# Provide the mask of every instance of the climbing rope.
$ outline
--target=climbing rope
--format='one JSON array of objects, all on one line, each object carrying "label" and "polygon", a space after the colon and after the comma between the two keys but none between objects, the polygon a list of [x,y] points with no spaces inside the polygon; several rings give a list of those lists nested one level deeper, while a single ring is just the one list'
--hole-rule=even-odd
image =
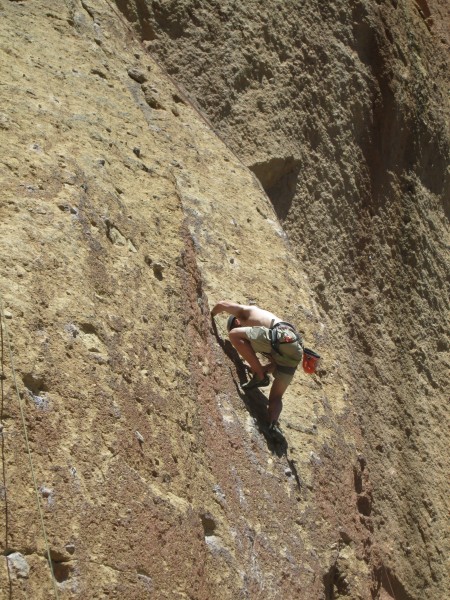
[{"label": "climbing rope", "polygon": [[[19,405],[24,435],[26,450],[28,455],[31,474],[36,497],[37,504],[46,550],[51,573],[54,592],[56,600],[59,600],[58,590],[56,584],[50,552],[41,503],[29,444],[28,434],[23,405],[18,389],[13,357],[8,329],[4,312],[2,297],[0,293],[0,325],[4,334],[9,353],[10,363],[14,386]],[[2,347],[2,355],[1,359],[3,368],[4,361],[3,352],[3,344]]]},{"label": "climbing rope", "polygon": [[396,597],[394,593],[390,579],[388,575],[388,573],[383,563],[382,562],[382,567],[385,573],[386,577],[390,590],[390,592],[394,600],[396,600]]}]

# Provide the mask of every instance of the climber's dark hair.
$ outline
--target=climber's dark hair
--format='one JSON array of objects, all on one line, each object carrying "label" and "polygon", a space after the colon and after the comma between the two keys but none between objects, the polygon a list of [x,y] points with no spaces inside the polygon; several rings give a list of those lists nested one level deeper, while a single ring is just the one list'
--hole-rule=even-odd
[{"label": "climber's dark hair", "polygon": [[235,316],[231,315],[230,316],[227,321],[227,331],[229,332],[234,328],[237,326],[235,322],[236,318]]}]

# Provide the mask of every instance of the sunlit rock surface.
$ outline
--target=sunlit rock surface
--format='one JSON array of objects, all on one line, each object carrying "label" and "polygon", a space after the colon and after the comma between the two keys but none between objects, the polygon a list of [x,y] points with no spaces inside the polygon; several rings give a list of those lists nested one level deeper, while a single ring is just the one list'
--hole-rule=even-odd
[{"label": "sunlit rock surface", "polygon": [[[2,476],[0,483],[2,518],[0,587],[5,598],[104,598],[287,599],[440,600],[447,597],[448,435],[449,310],[448,33],[445,28],[445,2],[244,2],[65,1],[3,2],[0,8],[0,116],[2,355]],[[212,329],[209,309],[221,298],[257,303],[298,324],[307,344],[323,355],[318,375],[298,373],[285,396],[280,423],[283,439],[273,439],[267,430],[265,393],[242,394],[238,388],[246,373],[226,342],[224,317]]]}]

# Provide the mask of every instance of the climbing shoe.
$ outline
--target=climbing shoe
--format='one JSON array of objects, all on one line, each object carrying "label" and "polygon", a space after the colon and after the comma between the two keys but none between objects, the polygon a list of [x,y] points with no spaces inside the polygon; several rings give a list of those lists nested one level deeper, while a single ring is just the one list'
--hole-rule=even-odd
[{"label": "climbing shoe", "polygon": [[277,433],[281,434],[281,430],[279,428],[277,421],[272,421],[269,426],[269,432],[272,433]]},{"label": "climbing shoe", "polygon": [[241,389],[245,391],[250,390],[255,388],[264,387],[268,386],[270,383],[270,377],[266,374],[263,379],[261,379],[255,374],[249,381],[241,385]]},{"label": "climbing shoe", "polygon": [[273,439],[279,442],[285,442],[285,438],[276,421],[272,421],[268,428],[269,432]]}]

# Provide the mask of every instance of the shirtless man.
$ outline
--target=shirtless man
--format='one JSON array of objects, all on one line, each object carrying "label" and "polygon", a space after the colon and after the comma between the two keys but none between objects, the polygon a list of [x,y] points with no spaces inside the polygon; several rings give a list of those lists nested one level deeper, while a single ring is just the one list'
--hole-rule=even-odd
[{"label": "shirtless man", "polygon": [[[300,338],[292,326],[285,327],[281,319],[272,313],[253,305],[242,305],[227,301],[220,301],[213,308],[211,312],[212,317],[223,312],[230,314],[227,324],[230,342],[242,357],[249,365],[254,374],[251,380],[241,386],[244,391],[269,385],[270,381],[268,373],[273,373],[274,379],[269,396],[269,407],[268,411],[269,423],[273,427],[277,421],[282,409],[282,397],[293,377],[297,367],[302,359],[302,344]],[[273,329],[278,323],[277,338],[281,341],[276,350],[272,343]],[[262,365],[257,356],[257,352],[266,356],[270,361],[268,365]]]}]

